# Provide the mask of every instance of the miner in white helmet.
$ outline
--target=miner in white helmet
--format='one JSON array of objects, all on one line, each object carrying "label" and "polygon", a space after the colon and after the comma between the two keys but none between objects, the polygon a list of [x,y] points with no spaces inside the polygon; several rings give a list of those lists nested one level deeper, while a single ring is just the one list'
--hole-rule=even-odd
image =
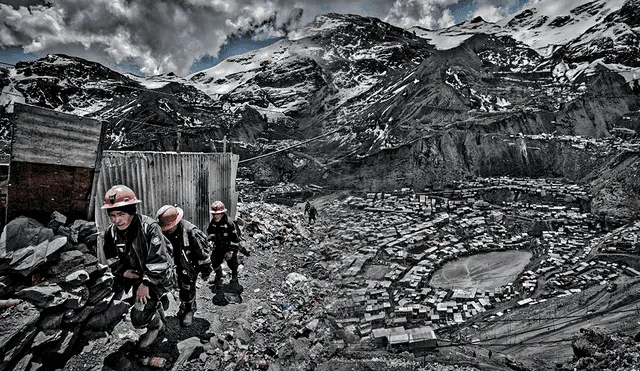
[{"label": "miner in white helmet", "polygon": [[164,234],[169,240],[173,248],[173,257],[175,265],[179,290],[180,306],[177,316],[181,320],[181,325],[186,327],[191,326],[194,314],[197,309],[196,296],[196,284],[198,273],[202,276],[203,280],[207,281],[212,271],[210,256],[210,251],[206,235],[194,225],[183,218],[184,212],[180,207],[169,205],[164,205],[157,211],[156,218]]}]

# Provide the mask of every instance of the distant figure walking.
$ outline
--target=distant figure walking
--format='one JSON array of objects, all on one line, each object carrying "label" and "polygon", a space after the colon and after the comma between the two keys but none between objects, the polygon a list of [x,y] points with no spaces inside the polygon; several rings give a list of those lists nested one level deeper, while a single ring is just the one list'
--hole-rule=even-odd
[{"label": "distant figure walking", "polygon": [[307,215],[309,211],[311,206],[310,202],[307,201],[305,205],[304,211],[304,215]]},{"label": "distant figure walking", "polygon": [[310,207],[308,213],[309,220],[309,224],[314,224],[316,220],[317,212],[317,211],[314,205],[310,205]]}]

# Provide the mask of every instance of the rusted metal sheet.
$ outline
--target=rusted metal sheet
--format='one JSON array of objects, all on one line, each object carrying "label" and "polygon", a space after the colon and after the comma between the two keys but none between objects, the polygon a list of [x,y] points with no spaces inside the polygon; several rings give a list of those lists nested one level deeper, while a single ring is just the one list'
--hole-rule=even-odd
[{"label": "rusted metal sheet", "polygon": [[12,155],[10,160],[19,162],[57,165],[87,168],[94,168],[99,149],[100,136],[102,127],[101,122],[94,119],[67,114],[38,107],[15,103],[13,126]]},{"label": "rusted metal sheet", "polygon": [[142,200],[138,210],[142,214],[154,217],[158,209],[164,204],[175,204],[184,209],[184,218],[204,230],[210,221],[209,206],[214,200],[222,200],[229,210],[229,215],[235,217],[237,198],[235,184],[239,156],[231,153],[192,153],[113,151],[104,151],[96,189],[95,218],[100,230],[104,230],[110,222],[106,211],[100,209],[106,191],[114,185],[123,184],[133,189],[138,198]]},{"label": "rusted metal sheet", "polygon": [[99,159],[102,125],[101,121],[66,114],[38,107],[20,104],[16,104],[12,120],[13,132],[9,180],[7,195],[7,221],[23,214],[45,223],[48,222],[50,214],[54,211],[59,211],[71,219],[87,219],[90,214],[89,206],[96,163]]}]

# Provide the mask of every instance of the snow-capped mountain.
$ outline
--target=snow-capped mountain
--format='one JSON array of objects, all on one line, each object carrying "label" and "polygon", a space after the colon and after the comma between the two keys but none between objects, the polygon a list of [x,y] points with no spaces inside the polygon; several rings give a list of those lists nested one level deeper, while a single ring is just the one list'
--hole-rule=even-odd
[{"label": "snow-capped mountain", "polygon": [[216,140],[231,131],[238,137],[250,141],[254,140],[251,123],[238,127],[239,120],[246,117],[246,110],[239,110],[233,114],[223,109],[222,104],[201,91],[194,88],[188,81],[173,74],[145,78],[116,72],[97,63],[65,55],[50,55],[37,61],[17,64],[14,68],[4,70],[2,93],[0,100],[4,110],[11,112],[11,102],[27,103],[82,116],[91,116],[108,122],[106,145],[110,148],[159,150],[174,150],[178,145],[176,137],[179,131],[181,145],[194,150],[210,150],[216,146],[211,140]]},{"label": "snow-capped mountain", "polygon": [[615,64],[623,66],[640,68],[640,0],[625,2],[621,8],[608,14],[602,21],[592,26],[583,33],[565,44],[554,53],[554,60],[562,60],[566,62],[587,63],[598,59],[607,64]]},{"label": "snow-capped mountain", "polygon": [[[457,46],[473,35],[480,33],[502,36],[509,36],[533,49],[544,57],[549,57],[558,48],[568,43],[604,21],[606,17],[619,11],[625,4],[625,0],[583,0],[569,1],[539,0],[530,4],[514,16],[503,20],[497,23],[487,22],[480,17],[440,30],[430,30],[419,27],[415,27],[410,30],[427,39],[439,49],[449,49]],[[636,3],[628,0],[626,7],[630,8],[637,7]]]},{"label": "snow-capped mountain", "polygon": [[[578,180],[605,162],[600,156],[614,156],[616,151],[594,153],[573,150],[573,141],[560,141],[544,151],[541,143],[562,136],[608,141],[623,134],[628,140],[640,132],[638,65],[638,0],[570,1],[541,0],[501,23],[492,23],[476,18],[443,30],[402,29],[373,18],[328,13],[273,45],[228,59],[210,69],[183,77],[172,75],[141,77],[121,74],[89,61],[58,55],[6,69],[0,77],[3,107],[13,100],[100,118],[109,122],[108,145],[112,148],[209,151],[226,135],[232,142],[232,148],[246,157],[301,143],[295,150],[280,152],[278,157],[249,163],[258,174],[273,180],[295,179],[333,186],[366,188],[428,185],[447,182],[468,175],[558,176]],[[300,143],[318,135],[321,139]]]},{"label": "snow-capped mountain", "polygon": [[422,39],[406,31],[375,19],[349,15],[329,14],[316,18],[312,23],[292,34],[288,40],[283,40],[257,51],[230,58],[214,67],[187,77],[200,89],[212,96],[233,104],[250,103],[260,112],[274,120],[287,115],[304,115],[337,107],[343,107],[376,90],[375,88],[388,79],[401,76],[421,63],[430,53],[431,47]]}]

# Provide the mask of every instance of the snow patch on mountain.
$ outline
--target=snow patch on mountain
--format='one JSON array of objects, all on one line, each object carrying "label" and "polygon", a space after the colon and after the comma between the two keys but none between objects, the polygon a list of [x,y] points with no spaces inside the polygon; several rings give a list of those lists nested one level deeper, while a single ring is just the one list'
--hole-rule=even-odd
[{"label": "snow patch on mountain", "polygon": [[601,66],[615,72],[624,77],[627,83],[632,86],[634,82],[640,80],[640,67],[630,67],[625,65],[614,63],[605,63],[602,58],[590,62],[576,63],[569,67],[563,61],[554,67],[553,75],[557,79],[562,79],[564,78],[569,81],[574,81],[579,78],[594,75],[598,66]]},{"label": "snow patch on mountain", "polygon": [[457,47],[472,36],[479,33],[500,36],[510,36],[535,50],[545,57],[549,57],[558,47],[581,35],[604,19],[608,14],[621,8],[626,0],[575,0],[567,1],[547,0],[533,1],[512,18],[507,18],[497,23],[487,22],[478,17],[447,28],[436,30],[430,30],[419,27],[414,27],[410,29],[415,35],[425,38],[439,50],[445,50]]},{"label": "snow patch on mountain", "polygon": [[626,0],[574,0],[570,1],[542,0],[528,5],[519,13],[510,20],[504,20],[499,23],[511,34],[513,38],[526,44],[546,57],[550,56],[558,47],[567,43],[577,36],[581,35],[601,21],[604,17],[612,12],[621,8]]},{"label": "snow patch on mountain", "polygon": [[509,34],[498,24],[484,21],[480,16],[475,18],[450,27],[438,30],[431,30],[416,26],[409,30],[416,35],[426,39],[439,50],[447,50],[457,47],[474,35],[479,34],[497,35],[501,36]]},{"label": "snow patch on mountain", "polygon": [[289,33],[288,38],[289,40],[293,41],[315,36],[324,33],[328,33],[332,32],[341,27],[347,24],[343,19],[327,16],[329,15],[320,15],[315,18],[315,21],[310,24],[293,31]]}]

